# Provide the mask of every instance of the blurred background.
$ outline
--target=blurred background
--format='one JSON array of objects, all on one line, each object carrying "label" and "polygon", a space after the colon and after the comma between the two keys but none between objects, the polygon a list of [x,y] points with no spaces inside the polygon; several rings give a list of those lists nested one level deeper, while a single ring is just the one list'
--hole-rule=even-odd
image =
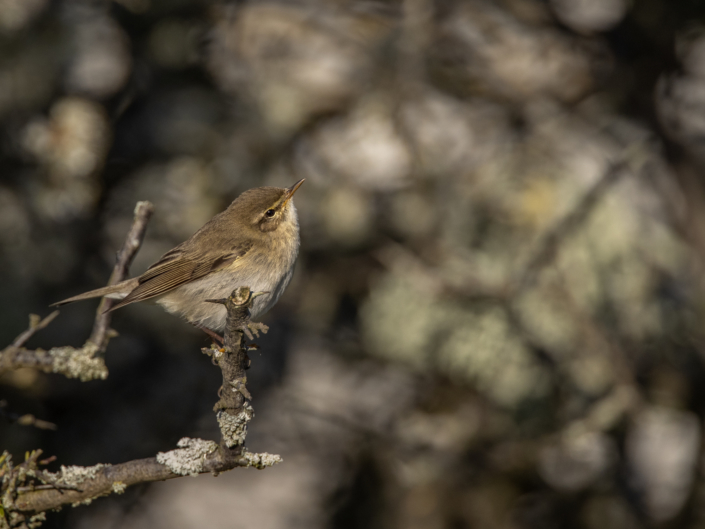
[{"label": "blurred background", "polygon": [[[298,2],[185,0],[0,0],[0,349],[26,328],[28,313],[49,314],[49,303],[105,284],[139,199],[152,201],[157,208],[131,273],[138,274],[250,187],[307,181],[296,196],[303,246],[294,280],[278,305],[263,319],[270,327],[248,375],[256,415],[248,437],[249,449],[282,454],[285,463],[264,471],[249,469],[134,487],[124,494],[49,515],[45,528],[323,528],[340,529],[705,528],[705,476],[702,430],[705,407],[705,142],[705,3],[694,0],[302,0]],[[0,445],[19,457],[38,447],[64,464],[118,463],[172,449],[182,436],[219,438],[213,409],[221,374],[200,351],[207,337],[154,305],[120,309],[112,322],[119,335],[107,348],[108,380],[85,383],[21,369],[0,380],[7,410],[57,423],[55,432],[0,421]],[[69,305],[29,346],[81,345],[89,335],[97,301]]]}]

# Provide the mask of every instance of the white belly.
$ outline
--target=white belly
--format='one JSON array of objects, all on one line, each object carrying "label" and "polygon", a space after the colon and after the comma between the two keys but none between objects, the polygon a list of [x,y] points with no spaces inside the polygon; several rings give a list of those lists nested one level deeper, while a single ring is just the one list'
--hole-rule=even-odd
[{"label": "white belly", "polygon": [[293,265],[284,276],[277,277],[266,274],[259,273],[248,276],[232,273],[226,270],[211,274],[201,279],[180,286],[155,301],[169,312],[181,316],[192,324],[204,326],[215,331],[221,331],[225,328],[226,310],[222,305],[206,302],[205,299],[220,299],[229,297],[234,289],[243,286],[247,286],[254,292],[268,291],[269,293],[255,298],[251,310],[251,316],[255,318],[269,310],[278,300],[290,281],[293,273]]},{"label": "white belly", "polygon": [[271,308],[278,300],[291,280],[299,247],[298,223],[295,206],[289,201],[286,214],[291,215],[292,222],[279,228],[284,231],[278,234],[280,238],[286,241],[284,252],[284,266],[274,264],[266,252],[251,256],[247,261],[236,260],[231,266],[209,274],[200,279],[184,284],[154,300],[169,312],[180,316],[193,324],[206,327],[215,331],[224,330],[226,319],[226,310],[224,306],[206,302],[207,299],[221,299],[229,297],[234,289],[243,286],[249,287],[253,292],[269,292],[254,299],[251,311],[251,317],[256,318]]}]

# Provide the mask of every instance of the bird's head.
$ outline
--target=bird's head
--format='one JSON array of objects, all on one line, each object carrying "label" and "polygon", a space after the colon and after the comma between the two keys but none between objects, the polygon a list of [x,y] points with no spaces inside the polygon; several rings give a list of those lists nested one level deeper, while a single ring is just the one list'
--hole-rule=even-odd
[{"label": "bird's head", "polygon": [[244,192],[232,203],[229,209],[233,214],[238,216],[244,225],[262,233],[268,233],[278,231],[284,228],[298,227],[298,221],[292,199],[294,194],[303,183],[305,179],[301,179],[289,188],[267,187],[254,188]]}]

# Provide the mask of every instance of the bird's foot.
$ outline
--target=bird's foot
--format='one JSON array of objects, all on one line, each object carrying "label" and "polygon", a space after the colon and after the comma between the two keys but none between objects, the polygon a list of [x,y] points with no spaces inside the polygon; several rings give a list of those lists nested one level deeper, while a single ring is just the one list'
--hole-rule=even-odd
[{"label": "bird's foot", "polygon": [[249,321],[240,327],[240,330],[246,335],[249,340],[253,340],[255,337],[259,337],[259,332],[266,334],[269,330],[268,326],[260,322],[253,322]]}]

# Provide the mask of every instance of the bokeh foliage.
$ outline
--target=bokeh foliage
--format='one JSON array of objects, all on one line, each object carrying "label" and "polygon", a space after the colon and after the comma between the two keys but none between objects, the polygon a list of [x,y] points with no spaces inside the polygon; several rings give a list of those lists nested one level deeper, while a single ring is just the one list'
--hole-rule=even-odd
[{"label": "bokeh foliage", "polygon": [[[8,343],[24,328],[27,313],[105,281],[137,200],[152,200],[157,210],[133,270],[136,274],[190,235],[245,188],[307,180],[296,196],[302,231],[302,252],[293,284],[266,320],[271,328],[250,376],[258,414],[251,425],[253,449],[282,453],[285,463],[260,475],[247,472],[157,485],[50,518],[46,526],[231,527],[233,518],[253,527],[428,528],[582,527],[587,528],[702,527],[702,420],[705,413],[703,337],[705,226],[702,135],[705,127],[705,5],[688,0],[458,0],[243,2],[192,0],[0,0],[0,343]],[[66,465],[118,462],[168,449],[183,435],[217,436],[210,410],[218,376],[198,351],[205,340],[187,325],[151,306],[133,306],[118,312],[113,325],[120,334],[108,350],[109,381],[84,384],[20,370],[1,381],[8,407],[59,424],[55,433],[2,423],[2,444],[17,454],[40,447]],[[80,344],[91,327],[93,304],[63,308],[60,318],[37,338],[38,345]]]}]

